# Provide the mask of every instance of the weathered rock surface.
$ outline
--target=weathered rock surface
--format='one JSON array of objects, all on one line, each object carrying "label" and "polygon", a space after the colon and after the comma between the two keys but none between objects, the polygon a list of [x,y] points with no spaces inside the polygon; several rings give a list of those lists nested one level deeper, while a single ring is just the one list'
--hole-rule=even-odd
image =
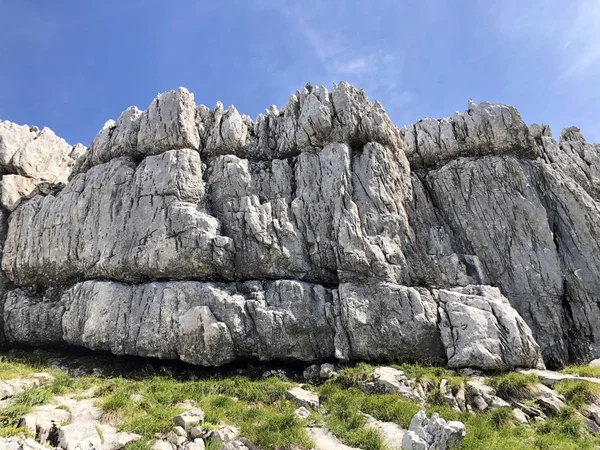
[{"label": "weathered rock surface", "polygon": [[402,444],[402,448],[408,450],[443,450],[457,448],[459,447],[466,433],[465,425],[462,422],[454,421],[447,422],[435,413],[429,419],[423,410],[413,416],[408,432],[403,434]]},{"label": "weathered rock surface", "polygon": [[329,431],[323,428],[306,428],[306,432],[315,444],[315,450],[359,450],[355,448],[351,447],[344,444],[336,437]]},{"label": "weathered rock surface", "polygon": [[0,122],[0,239],[3,271],[0,275],[1,339],[11,344],[52,345],[65,343],[114,353],[170,358],[211,366],[244,359],[316,361],[335,357],[341,360],[427,360],[457,368],[472,366],[488,369],[543,366],[540,356],[551,366],[600,357],[600,309],[596,293],[600,291],[600,162],[597,145],[587,143],[577,128],[565,129],[558,144],[544,125],[527,127],[514,107],[470,102],[467,112],[443,120],[425,119],[398,131],[379,103],[371,103],[364,93],[343,82],[330,91],[310,86],[292,96],[281,111],[273,107],[254,120],[218,103],[214,109],[196,105],[192,94],[183,88],[162,94],[144,111],[129,107],[116,122],[108,121],[88,148],[68,145],[50,131]]},{"label": "weathered rock surface", "polygon": [[407,430],[402,429],[399,425],[393,422],[386,422],[377,420],[367,414],[365,428],[368,429],[373,429],[379,433],[385,446],[390,450],[401,450],[402,443],[404,434]]},{"label": "weathered rock surface", "polygon": [[448,357],[448,366],[455,368],[467,367],[477,360],[479,367],[494,368],[535,366],[544,367],[539,347],[532,336],[528,326],[497,289],[489,286],[469,286],[462,288],[438,291],[439,301],[444,307],[440,308],[442,338]]}]

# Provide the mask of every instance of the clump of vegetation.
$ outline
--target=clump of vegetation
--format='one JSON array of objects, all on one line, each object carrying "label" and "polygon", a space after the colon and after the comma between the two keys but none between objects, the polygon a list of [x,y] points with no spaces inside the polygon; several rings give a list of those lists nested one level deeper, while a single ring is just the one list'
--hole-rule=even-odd
[{"label": "clump of vegetation", "polygon": [[445,404],[445,400],[443,395],[440,389],[438,388],[433,388],[427,395],[427,402],[429,405],[436,406],[442,406]]},{"label": "clump of vegetation", "polygon": [[512,410],[509,408],[498,408],[491,411],[489,417],[491,422],[495,428],[500,429],[504,426],[508,425],[512,420]]},{"label": "clump of vegetation", "polygon": [[562,372],[568,374],[577,374],[583,377],[600,378],[600,366],[576,365],[568,365],[563,368]]},{"label": "clump of vegetation", "polygon": [[540,381],[536,375],[529,374],[525,374],[518,372],[510,372],[504,374],[491,377],[487,379],[487,383],[495,389],[498,396],[504,399],[526,399],[533,398],[534,394],[533,386]]},{"label": "clump of vegetation", "polygon": [[361,382],[370,381],[375,366],[365,363],[360,363],[353,367],[346,367],[340,371],[336,380],[341,386],[348,388],[356,386]]},{"label": "clump of vegetation", "polygon": [[591,403],[600,400],[600,384],[598,384],[583,380],[568,379],[557,383],[554,387],[555,390],[564,396],[569,404],[575,407],[579,407],[586,403]]}]

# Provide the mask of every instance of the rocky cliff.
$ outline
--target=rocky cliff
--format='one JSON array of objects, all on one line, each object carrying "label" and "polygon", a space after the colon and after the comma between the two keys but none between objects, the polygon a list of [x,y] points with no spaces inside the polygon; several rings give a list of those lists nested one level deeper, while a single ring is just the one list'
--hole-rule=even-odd
[{"label": "rocky cliff", "polygon": [[423,360],[455,367],[476,366],[486,369],[550,366],[600,357],[600,146],[587,143],[577,128],[565,129],[556,143],[547,126],[525,125],[516,109],[508,106],[470,103],[467,112],[443,120],[425,119],[398,130],[379,103],[372,104],[363,92],[343,82],[330,91],[311,85],[291,96],[283,110],[272,107],[254,121],[219,103],[213,110],[195,104],[193,94],[182,88],[159,95],[145,111],[129,107],[116,122],[108,121],[88,148],[68,145],[50,131],[0,122],[2,276],[0,283],[4,345],[71,345],[123,354],[175,359],[210,366],[245,360]]}]

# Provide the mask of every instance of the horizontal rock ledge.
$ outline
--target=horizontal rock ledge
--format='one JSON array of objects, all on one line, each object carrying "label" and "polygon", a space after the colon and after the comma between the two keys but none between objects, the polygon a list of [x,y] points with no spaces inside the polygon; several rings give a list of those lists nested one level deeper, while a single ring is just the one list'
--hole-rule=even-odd
[{"label": "horizontal rock ledge", "polygon": [[[4,307],[4,333],[9,343],[45,346],[65,344],[114,353],[179,360],[205,366],[218,366],[237,360],[285,361],[290,359],[308,362],[336,358],[343,360],[423,360],[425,354],[432,363],[448,363],[450,367],[477,366],[484,369],[503,369],[515,367],[543,367],[540,351],[527,326],[497,289],[483,286],[472,286],[450,290],[430,290],[387,283],[341,283],[337,290],[292,279],[265,282],[219,283],[185,281],[161,282],[133,285],[107,281],[84,281],[61,292],[49,291],[45,297],[20,289],[9,291]],[[483,334],[483,339],[474,341],[468,337]]]}]

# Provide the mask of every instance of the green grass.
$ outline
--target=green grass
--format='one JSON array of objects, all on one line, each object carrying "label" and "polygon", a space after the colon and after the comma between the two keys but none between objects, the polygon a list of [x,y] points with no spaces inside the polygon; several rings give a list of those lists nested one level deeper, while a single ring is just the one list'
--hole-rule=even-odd
[{"label": "green grass", "polygon": [[[95,394],[102,397],[98,404],[110,416],[120,420],[120,429],[142,435],[146,439],[152,439],[155,433],[165,433],[173,428],[173,417],[184,410],[176,407],[177,403],[187,400],[193,400],[205,413],[205,423],[209,426],[216,426],[222,423],[238,426],[246,437],[264,449],[283,448],[287,445],[295,444],[303,448],[310,448],[311,443],[304,429],[307,424],[294,415],[295,406],[285,398],[287,390],[292,384],[275,377],[264,380],[251,380],[245,377],[217,378],[181,382],[168,377],[151,377],[141,380],[131,380],[120,378],[108,380],[96,390]],[[143,398],[142,402],[135,402],[129,398],[133,394],[141,394]]]},{"label": "green grass", "polygon": [[596,366],[594,367],[586,365],[570,365],[563,368],[562,372],[568,374],[578,374],[579,376],[586,377],[600,378],[600,366]]},{"label": "green grass", "polygon": [[487,378],[487,383],[495,389],[498,396],[504,399],[511,399],[522,400],[532,398],[534,392],[532,388],[539,380],[536,375],[525,374],[517,372],[511,372],[494,376]]},{"label": "green grass", "polygon": [[[385,450],[382,440],[377,432],[365,428],[364,412],[382,421],[394,422],[407,429],[413,416],[421,409],[420,405],[394,394],[366,394],[356,387],[359,382],[369,380],[374,367],[365,363],[342,369],[338,377],[316,387],[323,407],[305,420],[298,419],[294,413],[296,406],[286,399],[286,392],[293,384],[275,377],[267,379],[252,379],[242,376],[219,377],[213,376],[191,381],[180,381],[171,377],[146,375],[135,378],[86,376],[75,378],[56,372],[54,382],[46,386],[31,389],[15,396],[15,403],[0,411],[0,436],[19,434],[25,430],[16,428],[17,420],[37,404],[47,403],[53,396],[86,391],[91,388],[105,412],[105,419],[111,419],[122,430],[140,434],[142,439],[127,445],[126,450],[149,450],[148,442],[153,440],[155,433],[166,433],[174,428],[173,417],[184,410],[176,406],[184,400],[193,400],[205,413],[205,427],[216,428],[220,424],[239,426],[243,435],[265,450],[296,448],[300,450],[312,448],[312,444],[304,429],[308,424],[323,421],[330,430],[347,445],[368,450]],[[462,450],[517,450],[524,449],[553,450],[598,449],[600,438],[588,434],[575,414],[576,408],[580,403],[597,397],[596,386],[582,381],[560,383],[557,388],[569,400],[569,406],[555,417],[528,427],[519,426],[513,422],[510,408],[474,414],[455,412],[445,405],[438,384],[443,377],[448,380],[449,389],[455,392],[465,380],[442,368],[424,367],[412,363],[394,366],[428,388],[428,401],[425,407],[428,415],[437,412],[446,420],[459,420],[466,424],[467,434],[461,446]],[[523,396],[529,385],[538,380],[519,374],[510,373],[491,377],[490,381],[501,396]],[[17,355],[16,358],[0,359],[0,373],[21,375],[47,369],[35,356]],[[131,401],[131,394],[141,394],[142,401]],[[215,446],[208,441],[207,450],[215,450]]]},{"label": "green grass", "polygon": [[558,383],[554,387],[554,389],[565,397],[569,405],[576,407],[579,407],[586,403],[591,403],[600,400],[600,385],[598,384],[583,380],[568,379],[570,380],[564,380]]},{"label": "green grass", "polygon": [[341,370],[336,378],[336,382],[341,385],[347,388],[354,387],[360,382],[368,381],[371,380],[371,376],[375,366],[365,363],[359,363],[353,367],[347,367]]}]

